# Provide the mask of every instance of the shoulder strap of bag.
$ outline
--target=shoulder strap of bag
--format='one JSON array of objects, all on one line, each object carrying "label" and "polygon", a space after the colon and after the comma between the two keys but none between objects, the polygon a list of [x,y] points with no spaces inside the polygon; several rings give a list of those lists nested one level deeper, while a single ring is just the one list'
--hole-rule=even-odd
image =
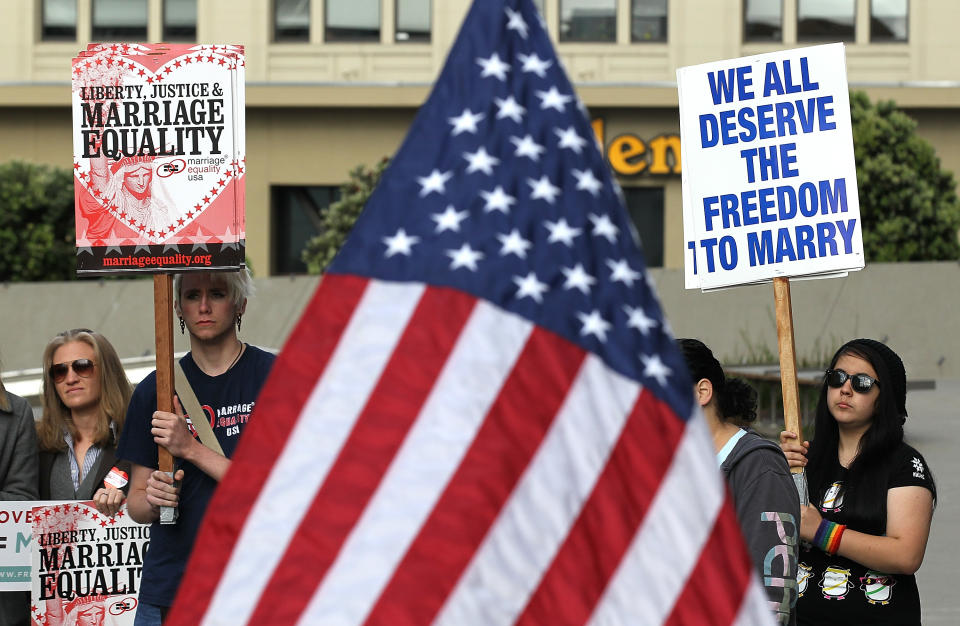
[{"label": "shoulder strap of bag", "polygon": [[194,391],[188,381],[179,360],[174,360],[175,376],[175,387],[179,399],[184,409],[191,418],[191,423],[198,434],[202,443],[210,449],[225,457],[222,448],[211,427]]}]

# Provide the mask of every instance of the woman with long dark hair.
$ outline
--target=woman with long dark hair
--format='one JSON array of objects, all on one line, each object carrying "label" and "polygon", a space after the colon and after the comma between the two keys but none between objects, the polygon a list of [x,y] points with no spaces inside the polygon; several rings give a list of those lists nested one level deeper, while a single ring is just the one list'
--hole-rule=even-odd
[{"label": "woman with long dark hair", "polygon": [[[74,329],[60,333],[47,344],[43,354],[43,413],[37,428],[39,443],[39,499],[44,500],[93,500],[101,511],[113,515],[124,501],[125,475],[129,473],[129,464],[116,460],[115,451],[123,425],[132,390],[115,349],[103,335],[89,329]],[[112,486],[106,487],[104,481],[109,475]]]},{"label": "woman with long dark hair", "polygon": [[797,535],[799,520],[799,498],[783,454],[776,444],[761,437],[754,431],[744,427],[756,419],[757,393],[745,380],[726,376],[721,365],[706,345],[695,339],[678,339],[694,384],[694,396],[701,408],[712,437],[717,456],[717,462],[729,486],[740,525],[756,570],[764,584],[770,606],[780,624],[794,624],[793,607],[796,601]]},{"label": "woman with long dark hair", "polygon": [[936,500],[936,489],[932,474],[921,454],[905,443],[903,427],[906,417],[906,374],[901,358],[883,343],[869,339],[855,339],[842,346],[833,357],[824,379],[817,408],[813,443],[799,442],[796,433],[784,431],[779,440],[791,466],[805,466],[812,504],[802,508],[800,536],[805,542],[800,555],[798,618],[800,624],[920,624],[920,601],[914,574],[922,563]]}]

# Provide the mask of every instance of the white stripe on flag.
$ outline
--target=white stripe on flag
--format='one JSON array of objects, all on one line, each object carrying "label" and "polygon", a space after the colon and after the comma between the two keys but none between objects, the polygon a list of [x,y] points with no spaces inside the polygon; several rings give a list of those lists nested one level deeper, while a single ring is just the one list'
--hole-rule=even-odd
[{"label": "white stripe on flag", "polygon": [[421,412],[384,478],[300,620],[299,624],[351,625],[361,623],[372,608],[464,456],[526,343],[533,324],[515,315],[505,313],[481,300],[471,315]]},{"label": "white stripe on flag", "polygon": [[593,626],[621,624],[623,615],[635,616],[634,624],[660,624],[668,617],[701,555],[723,501],[724,491],[704,418],[699,414],[689,421],[670,467],[635,537],[605,591],[590,621]]},{"label": "white stripe on flag", "polygon": [[589,354],[543,443],[435,622],[442,626],[512,624],[519,616],[568,533],[604,467],[640,392],[639,384],[609,370],[596,355]]},{"label": "white stripe on flag", "polygon": [[772,608],[756,574],[751,571],[751,578],[742,606],[732,626],[773,626],[776,622]]},{"label": "white stripe on flag", "polygon": [[[355,420],[366,404],[424,291],[423,285],[370,281],[323,374],[316,384],[244,525],[206,614],[205,624],[242,624],[248,621],[275,569],[353,427]],[[282,515],[277,511],[281,502]]]}]

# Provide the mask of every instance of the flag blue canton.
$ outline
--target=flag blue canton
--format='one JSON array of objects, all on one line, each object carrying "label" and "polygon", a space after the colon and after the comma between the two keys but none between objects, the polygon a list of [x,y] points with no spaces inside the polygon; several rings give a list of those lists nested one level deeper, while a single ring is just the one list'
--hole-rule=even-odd
[{"label": "flag blue canton", "polygon": [[621,194],[599,150],[586,111],[565,74],[534,5],[528,0],[474,2],[433,90],[329,271],[394,281],[417,282],[460,289],[520,315],[600,356],[611,368],[653,389],[681,417],[690,416],[692,401],[685,368],[648,279],[644,261],[623,205]]}]

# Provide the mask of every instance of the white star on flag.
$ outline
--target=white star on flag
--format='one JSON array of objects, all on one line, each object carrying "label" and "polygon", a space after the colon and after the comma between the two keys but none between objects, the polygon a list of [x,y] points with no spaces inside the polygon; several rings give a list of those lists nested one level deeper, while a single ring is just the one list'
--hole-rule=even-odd
[{"label": "white star on flag", "polygon": [[535,53],[528,55],[518,52],[517,57],[522,63],[522,72],[533,73],[542,78],[546,78],[546,70],[552,65],[552,61],[542,59]]},{"label": "white star on flag", "polygon": [[552,205],[561,191],[559,187],[552,184],[546,174],[537,179],[527,178],[528,185],[532,187],[531,199],[543,199]]},{"label": "white star on flag", "polygon": [[493,175],[493,166],[500,163],[500,159],[491,155],[486,150],[482,145],[475,153],[468,152],[464,152],[463,156],[469,163],[466,171],[469,173],[480,171],[487,175]]},{"label": "white star on flag", "polygon": [[547,91],[535,91],[536,95],[541,99],[541,109],[552,108],[562,113],[565,109],[566,104],[573,100],[572,96],[561,94],[554,85]]},{"label": "white star on flag", "polygon": [[625,304],[624,309],[628,317],[627,326],[639,330],[643,335],[647,335],[657,324],[655,320],[646,315],[642,307],[632,307]]},{"label": "white star on flag", "polygon": [[518,229],[514,228],[509,235],[499,234],[496,236],[502,245],[500,255],[505,256],[512,253],[517,255],[520,258],[525,259],[527,254],[527,250],[532,247],[532,243],[521,236]]},{"label": "white star on flag", "polygon": [[494,100],[498,107],[497,119],[509,118],[518,123],[522,123],[522,115],[526,112],[526,108],[519,104],[512,95],[505,99],[495,98]]},{"label": "white star on flag", "polygon": [[566,278],[564,285],[564,289],[571,289],[575,288],[579,290],[584,294],[588,294],[592,285],[597,282],[595,278],[586,272],[581,263],[577,263],[573,268],[562,267],[561,270]]},{"label": "white star on flag", "polygon": [[450,266],[451,270],[464,267],[472,271],[477,271],[477,261],[484,257],[483,253],[473,249],[466,243],[456,250],[448,250],[446,255],[452,258]]},{"label": "white star on flag", "polygon": [[419,242],[420,238],[416,236],[408,236],[403,228],[400,228],[394,236],[390,237],[385,237],[381,240],[388,246],[384,256],[391,257],[396,254],[410,255],[412,251],[412,246]]},{"label": "white star on flag", "polygon": [[476,60],[482,67],[481,77],[486,77],[493,76],[502,81],[506,81],[506,74],[510,69],[510,65],[502,61],[497,53],[493,53],[489,58],[485,59],[481,57]]},{"label": "white star on flag", "polygon": [[467,211],[457,211],[454,206],[448,205],[443,213],[437,213],[430,216],[437,224],[435,231],[437,233],[449,230],[456,232],[460,232],[460,223],[469,216]]},{"label": "white star on flag", "polygon": [[575,127],[571,126],[566,129],[555,128],[554,131],[559,138],[559,148],[567,148],[572,150],[579,155],[586,144],[587,140],[583,138],[576,132]]},{"label": "white star on flag", "polygon": [[480,194],[486,202],[484,209],[487,213],[494,211],[499,211],[505,214],[509,213],[510,208],[516,201],[515,197],[506,194],[502,187],[498,185],[492,192],[485,191],[481,191]]},{"label": "white star on flag", "polygon": [[591,170],[584,170],[582,171],[575,169],[571,171],[577,180],[576,189],[579,190],[584,190],[588,192],[593,196],[597,196],[602,188],[602,184],[594,175]]},{"label": "white star on flag", "polygon": [[515,156],[524,156],[529,158],[535,162],[539,161],[540,154],[545,151],[545,147],[535,142],[531,135],[527,134],[522,139],[514,136],[510,137],[510,141],[516,146]]},{"label": "white star on flag", "polygon": [[445,187],[446,183],[453,175],[451,171],[441,172],[435,168],[428,177],[418,177],[417,182],[421,185],[421,189],[419,193],[420,197],[425,197],[431,193],[435,192],[441,194],[445,193]]},{"label": "white star on flag", "polygon": [[538,303],[542,302],[544,293],[548,290],[547,284],[538,280],[535,273],[531,271],[524,277],[514,276],[513,281],[518,287],[516,298],[530,297]]},{"label": "white star on flag", "polygon": [[587,218],[592,222],[593,226],[592,232],[596,236],[603,236],[611,243],[615,243],[619,230],[613,223],[607,214],[598,215],[590,213]]},{"label": "white star on flag", "polygon": [[573,239],[581,233],[583,229],[571,227],[564,217],[555,222],[546,221],[545,225],[550,232],[548,239],[549,243],[561,242],[569,247],[573,246]]},{"label": "white star on flag", "polygon": [[580,332],[583,337],[591,334],[597,337],[602,342],[606,342],[606,333],[611,329],[611,324],[602,318],[598,310],[594,310],[589,315],[582,312],[577,312],[577,317],[583,325]]},{"label": "white star on flag", "polygon": [[658,354],[648,355],[641,354],[640,357],[644,365],[643,375],[647,377],[656,379],[661,386],[666,386],[667,382],[667,377],[672,374],[671,369],[665,365]]},{"label": "white star on flag", "polygon": [[614,261],[608,258],[607,264],[611,271],[611,280],[617,282],[622,282],[631,287],[636,280],[640,278],[641,274],[632,269],[626,260]]},{"label": "white star on flag", "polygon": [[508,17],[508,22],[506,26],[507,30],[513,30],[517,31],[523,39],[526,39],[528,34],[528,26],[520,13],[511,9],[506,6],[505,11]]},{"label": "white star on flag", "polygon": [[458,116],[449,118],[448,121],[453,127],[452,134],[456,136],[463,132],[468,132],[472,134],[476,133],[478,129],[477,124],[486,116],[482,113],[473,113],[468,107]]}]

